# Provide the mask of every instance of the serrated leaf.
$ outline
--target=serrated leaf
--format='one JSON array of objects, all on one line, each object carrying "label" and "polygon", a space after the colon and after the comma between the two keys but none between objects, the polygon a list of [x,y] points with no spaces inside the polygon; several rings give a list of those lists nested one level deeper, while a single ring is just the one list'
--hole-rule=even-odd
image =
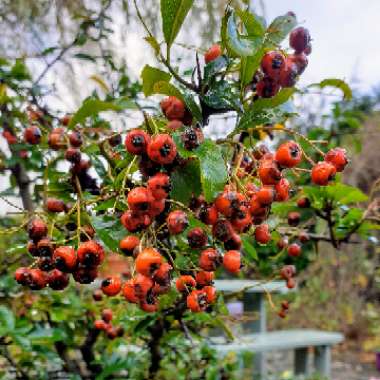
[{"label": "serrated leaf", "polygon": [[184,99],[182,93],[173,85],[172,84],[165,81],[160,81],[156,83],[155,83],[153,87],[153,93],[158,94],[160,94],[170,96],[174,96],[184,101]]},{"label": "serrated leaf", "polygon": [[119,112],[125,109],[137,109],[137,108],[134,102],[125,97],[112,101],[104,101],[97,99],[86,99],[78,110],[73,116],[69,124],[68,128],[73,128],[77,124],[83,123],[87,117],[94,116],[101,112],[108,111],[112,111]]},{"label": "serrated leaf", "polygon": [[193,0],[161,0],[161,12],[163,27],[163,31],[166,43],[170,47],[174,41],[187,15],[193,4]]},{"label": "serrated leaf", "polygon": [[201,192],[200,169],[199,162],[194,159],[189,161],[184,167],[181,167],[173,172],[171,176],[171,180],[172,190],[170,194],[172,199],[179,201],[187,205],[190,199],[191,199],[192,195],[199,196]]},{"label": "serrated leaf", "polygon": [[154,90],[154,85],[158,82],[169,82],[171,79],[171,75],[157,68],[152,67],[148,65],[146,65],[142,71],[141,73],[141,77],[143,82],[143,91],[145,96],[149,96],[155,93]]},{"label": "serrated leaf", "polygon": [[211,140],[205,140],[203,144],[196,150],[196,154],[199,159],[200,166],[202,187],[205,198],[207,202],[213,201],[217,194],[221,192],[226,184],[228,175],[226,165],[224,161],[221,148]]},{"label": "serrated leaf", "polygon": [[232,12],[229,16],[227,21],[226,32],[226,42],[229,48],[237,55],[241,57],[253,56],[258,50],[263,41],[263,36],[256,36],[240,35],[238,30],[238,26],[236,21],[235,14]]},{"label": "serrated leaf", "polygon": [[287,14],[283,16],[276,17],[269,26],[267,30],[265,40],[267,45],[272,44],[277,45],[281,43],[290,32],[291,30],[295,28],[297,24],[297,18],[290,14]]},{"label": "serrated leaf", "polygon": [[352,99],[352,91],[349,85],[344,81],[339,79],[334,78],[330,78],[324,80],[319,83],[312,84],[307,87],[319,87],[323,89],[323,88],[328,87],[334,87],[341,90],[343,92],[344,98],[345,100],[349,100]]},{"label": "serrated leaf", "polygon": [[271,98],[262,98],[255,101],[251,109],[252,111],[256,111],[256,112],[260,111],[264,109],[273,108],[277,107],[289,100],[290,97],[296,92],[296,88],[282,88],[276,95]]},{"label": "serrated leaf", "polygon": [[279,107],[277,108],[269,109],[265,109],[258,111],[254,110],[250,110],[243,115],[238,124],[237,130],[245,130],[260,125],[264,124],[268,124],[283,123],[288,117],[293,116]]},{"label": "serrated leaf", "polygon": [[118,249],[120,240],[124,237],[127,233],[124,227],[121,223],[119,219],[112,216],[105,215],[101,216],[96,216],[91,218],[91,222],[95,230],[97,235],[106,247],[108,247],[111,251],[116,252]]},{"label": "serrated leaf", "polygon": [[338,202],[342,204],[350,204],[355,203],[364,202],[368,200],[368,196],[359,189],[358,188],[341,183],[335,183],[325,187],[325,191],[328,198],[333,199]]}]

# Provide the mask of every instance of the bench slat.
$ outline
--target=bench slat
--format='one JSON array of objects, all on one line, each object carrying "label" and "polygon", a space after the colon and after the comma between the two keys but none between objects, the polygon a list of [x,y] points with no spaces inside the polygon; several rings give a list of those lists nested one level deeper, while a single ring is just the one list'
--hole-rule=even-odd
[{"label": "bench slat", "polygon": [[213,345],[219,352],[240,351],[264,352],[268,351],[292,349],[315,346],[331,346],[339,343],[343,341],[343,335],[339,333],[314,330],[285,330],[283,331],[278,331],[246,335],[230,343],[224,343],[222,337],[218,337],[212,338]]},{"label": "bench slat", "polygon": [[245,293],[263,293],[267,292],[272,293],[286,293],[290,290],[286,287],[286,283],[283,281],[275,281],[264,283],[260,281],[250,280],[215,280],[215,286],[219,291],[232,292],[239,292],[241,291]]}]

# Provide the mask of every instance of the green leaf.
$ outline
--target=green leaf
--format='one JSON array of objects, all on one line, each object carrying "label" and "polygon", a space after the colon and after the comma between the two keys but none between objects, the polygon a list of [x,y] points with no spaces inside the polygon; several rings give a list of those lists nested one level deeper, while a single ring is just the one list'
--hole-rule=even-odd
[{"label": "green leaf", "polygon": [[127,234],[127,232],[124,227],[121,223],[119,219],[113,216],[103,215],[105,216],[98,216],[92,217],[91,222],[98,236],[105,246],[107,246],[111,251],[116,252],[118,249],[120,240]]},{"label": "green leaf", "polygon": [[266,30],[265,24],[265,20],[261,17],[253,13],[246,10],[244,11],[238,9],[237,8],[236,13],[243,22],[249,36],[263,36]]},{"label": "green leaf", "polygon": [[187,107],[190,111],[195,120],[201,123],[203,119],[202,112],[199,106],[194,99],[194,98],[193,94],[187,91],[185,91],[181,94],[183,95],[183,99]]},{"label": "green leaf", "polygon": [[156,83],[155,83],[153,87],[153,93],[156,94],[160,94],[170,96],[174,96],[184,101],[184,99],[182,93],[173,85],[172,84],[165,81],[160,81]]},{"label": "green leaf", "polygon": [[243,115],[238,124],[237,129],[240,130],[245,130],[260,125],[265,124],[269,124],[282,123],[289,117],[294,114],[289,113],[278,107],[279,108],[268,109],[264,109],[259,111],[253,110],[255,109],[250,110]]},{"label": "green leaf", "polygon": [[162,81],[165,82],[169,82],[171,79],[171,75],[159,69],[146,65],[142,71],[141,76],[143,83],[143,91],[145,96],[149,96],[153,94],[154,94],[154,85],[158,82]]},{"label": "green leaf", "polygon": [[173,172],[171,176],[171,180],[172,190],[170,195],[172,199],[179,201],[187,205],[190,199],[191,199],[192,195],[199,196],[201,192],[200,167],[198,160],[191,159],[184,167],[181,167]]},{"label": "green leaf", "polygon": [[349,100],[352,99],[352,91],[350,87],[345,81],[338,79],[333,78],[329,78],[324,80],[319,83],[315,83],[308,86],[309,87],[319,87],[323,89],[323,88],[328,87],[334,87],[341,90],[343,92],[344,98],[345,100]]},{"label": "green leaf", "polygon": [[241,112],[241,105],[239,101],[239,95],[225,80],[221,80],[215,83],[214,83],[212,87],[208,90],[207,94],[202,97],[203,102],[213,109],[236,110],[237,112]]},{"label": "green leaf", "polygon": [[241,61],[240,70],[241,85],[243,87],[252,81],[254,75],[260,65],[263,56],[265,52],[265,51],[264,47],[260,47],[257,51],[255,55],[246,57],[242,57]]},{"label": "green leaf", "polygon": [[187,15],[193,4],[193,0],[161,0],[161,12],[163,27],[163,31],[166,43],[170,47],[174,41]]},{"label": "green leaf", "polygon": [[206,65],[204,69],[204,81],[207,81],[206,82],[218,73],[223,69],[227,67],[228,63],[228,59],[227,57],[223,55],[212,61],[207,64]]},{"label": "green leaf", "polygon": [[281,43],[290,32],[297,24],[297,19],[293,15],[287,14],[283,16],[276,17],[273,21],[269,26],[267,30],[265,40],[267,46],[272,44],[277,45]]},{"label": "green leaf", "polygon": [[15,318],[13,312],[8,308],[4,306],[0,306],[0,336],[4,336],[9,333],[13,331],[15,327]]},{"label": "green leaf", "polygon": [[262,98],[255,101],[252,107],[252,111],[260,111],[264,109],[273,108],[277,107],[282,104],[289,100],[290,97],[296,92],[296,88],[282,88],[274,97],[270,98]]},{"label": "green leaf", "polygon": [[148,36],[148,37],[143,38],[150,44],[154,51],[156,56],[159,55],[160,51],[160,46],[157,40],[152,36]]},{"label": "green leaf", "polygon": [[238,26],[236,21],[235,14],[232,12],[229,16],[227,22],[227,29],[226,42],[228,47],[237,55],[242,57],[253,56],[258,50],[263,41],[263,36],[256,36],[240,35],[238,30]]},{"label": "green leaf", "polygon": [[337,183],[324,187],[328,198],[333,199],[338,202],[342,204],[350,204],[355,203],[364,202],[368,200],[368,196],[359,189],[358,188],[341,183]]},{"label": "green leaf", "polygon": [[258,255],[256,250],[253,244],[253,238],[248,236],[244,236],[243,235],[242,240],[243,249],[247,256],[252,260],[258,260]]},{"label": "green leaf", "polygon": [[201,175],[201,181],[204,195],[207,202],[211,202],[223,189],[227,181],[227,169],[223,157],[221,148],[212,141],[207,139],[196,151],[196,154],[199,159]]},{"label": "green leaf", "polygon": [[84,122],[87,117],[94,116],[101,112],[108,111],[114,111],[119,112],[125,109],[137,109],[137,108],[134,102],[125,97],[112,101],[104,101],[97,99],[86,99],[82,105],[79,109],[73,116],[69,124],[68,128],[73,128],[76,124]]},{"label": "green leaf", "polygon": [[74,55],[74,58],[79,58],[77,59],[85,60],[93,62],[96,62],[96,60],[93,56],[86,54],[82,53],[78,53]]}]

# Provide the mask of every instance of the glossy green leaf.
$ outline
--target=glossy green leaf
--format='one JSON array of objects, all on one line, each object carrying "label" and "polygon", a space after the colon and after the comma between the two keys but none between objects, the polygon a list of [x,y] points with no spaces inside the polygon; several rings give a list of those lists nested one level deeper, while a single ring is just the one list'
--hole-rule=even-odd
[{"label": "glossy green leaf", "polygon": [[213,201],[217,194],[222,191],[227,181],[227,168],[223,158],[222,152],[220,147],[210,140],[205,140],[203,144],[196,150],[196,154],[199,159],[200,165],[202,186],[206,201],[209,202]]},{"label": "glossy green leaf", "polygon": [[253,77],[260,65],[262,58],[265,53],[265,51],[264,47],[260,47],[255,54],[256,55],[246,57],[242,57],[241,62],[240,70],[241,86],[243,87],[245,86],[252,81]]},{"label": "glossy green leaf", "polygon": [[248,35],[251,36],[263,36],[266,30],[265,24],[265,20],[261,17],[255,14],[250,11],[237,9],[236,13],[238,16],[243,22],[246,29]]},{"label": "glossy green leaf", "polygon": [[319,83],[312,84],[307,87],[319,87],[323,89],[323,88],[328,87],[333,87],[338,89],[342,91],[344,96],[344,100],[348,100],[352,99],[352,91],[349,85],[344,81],[339,79],[331,78],[330,79],[326,79],[322,81]]},{"label": "glossy green leaf", "polygon": [[182,25],[187,15],[193,4],[193,0],[161,0],[161,12],[163,27],[163,31],[166,42],[168,46],[171,46],[179,32]]},{"label": "glossy green leaf", "polygon": [[202,122],[203,118],[202,116],[202,112],[199,106],[195,101],[193,93],[192,93],[188,91],[183,91],[182,94],[182,98],[185,103],[187,107],[190,111],[194,119],[199,122]]},{"label": "glossy green leaf", "polygon": [[256,36],[240,35],[238,27],[234,13],[231,13],[227,21],[227,29],[226,42],[229,48],[237,55],[241,57],[253,56],[256,53],[263,41],[263,36]]},{"label": "glossy green leaf", "polygon": [[261,98],[255,101],[252,107],[252,111],[260,111],[264,109],[273,108],[277,107],[289,100],[292,95],[296,92],[296,88],[282,88],[274,97],[270,98]]},{"label": "glossy green leaf", "polygon": [[204,69],[204,81],[206,82],[218,73],[223,69],[227,67],[228,63],[228,59],[227,57],[223,55],[212,61],[207,64],[206,65]]},{"label": "glossy green leaf", "polygon": [[135,103],[127,98],[123,97],[114,101],[104,101],[97,99],[86,99],[76,113],[72,117],[68,127],[73,128],[77,124],[83,123],[87,117],[94,116],[101,112],[108,111],[113,111],[118,112],[122,111],[126,109],[137,109]]},{"label": "glossy green leaf", "polygon": [[196,196],[200,195],[201,191],[200,168],[198,160],[192,159],[183,167],[181,167],[174,171],[171,176],[171,180],[172,190],[170,194],[172,199],[179,201],[187,205],[193,194]]},{"label": "glossy green leaf", "polygon": [[286,37],[290,32],[290,31],[296,27],[297,23],[297,19],[293,15],[287,14],[283,16],[276,17],[273,21],[269,26],[267,30],[265,39],[266,45],[272,45],[270,44],[276,45],[280,44]]},{"label": "glossy green leaf", "polygon": [[146,65],[142,71],[141,73],[141,77],[143,82],[143,91],[145,96],[149,96],[155,93],[154,90],[154,85],[158,82],[169,82],[171,79],[171,75],[159,69]]},{"label": "glossy green leaf", "polygon": [[91,222],[95,230],[97,235],[106,247],[110,250],[114,252],[118,250],[120,240],[128,233],[118,218],[113,216],[104,215],[102,216],[96,216],[91,218]]},{"label": "glossy green leaf", "polygon": [[172,84],[165,81],[160,81],[156,83],[155,83],[153,87],[153,93],[158,94],[160,94],[170,96],[174,96],[182,100],[184,100],[182,93],[173,85]]}]

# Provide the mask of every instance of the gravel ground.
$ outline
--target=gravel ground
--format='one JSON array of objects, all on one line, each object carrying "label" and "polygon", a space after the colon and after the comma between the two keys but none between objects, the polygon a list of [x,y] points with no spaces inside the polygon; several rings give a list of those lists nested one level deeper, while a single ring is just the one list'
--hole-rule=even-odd
[{"label": "gravel ground", "polygon": [[[332,368],[332,380],[380,380],[380,372],[377,371],[374,364],[365,364],[359,362],[357,353],[352,352],[347,352],[343,353],[333,353]],[[280,351],[278,352],[268,353],[267,356],[268,369],[272,375],[273,380],[277,380],[283,378],[287,379],[286,375],[281,377],[279,374],[284,374],[285,371],[289,372],[292,371],[293,356],[292,352]]]}]

